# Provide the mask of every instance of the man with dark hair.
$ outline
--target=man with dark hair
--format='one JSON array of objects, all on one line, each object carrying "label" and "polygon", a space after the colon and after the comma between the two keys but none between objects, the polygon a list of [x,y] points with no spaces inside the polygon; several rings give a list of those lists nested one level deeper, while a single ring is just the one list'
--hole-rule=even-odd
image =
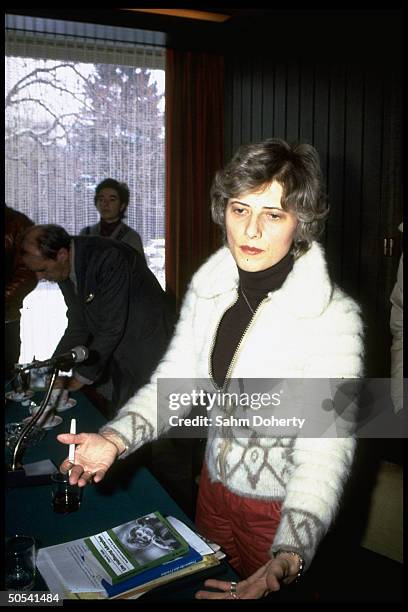
[{"label": "man with dark hair", "polygon": [[142,241],[140,235],[123,221],[129,204],[130,194],[129,189],[127,184],[111,178],[107,178],[100,182],[95,189],[94,203],[100,215],[100,221],[94,225],[88,226],[84,228],[80,231],[80,235],[96,235],[108,237],[124,242],[140,253],[145,259]]},{"label": "man with dark hair", "polygon": [[168,335],[166,316],[165,295],[157,280],[138,253],[125,244],[102,237],[92,236],[71,236],[61,227],[54,225],[37,225],[29,229],[24,235],[22,249],[24,263],[38,278],[58,283],[67,305],[68,326],[56,349],[55,354],[67,352],[77,345],[86,345],[90,351],[87,361],[75,366],[67,388],[73,391],[97,381],[108,369],[113,385],[112,412],[116,411],[133,395],[136,390],[148,381],[166,346]]},{"label": "man with dark hair", "polygon": [[20,241],[22,235],[27,228],[33,225],[32,221],[24,214],[11,208],[5,204],[5,211],[5,335],[5,376],[9,379],[13,374],[14,364],[18,362],[20,354],[20,321],[21,315],[20,311],[25,297],[36,287],[37,281],[35,275],[23,265],[20,255]]}]

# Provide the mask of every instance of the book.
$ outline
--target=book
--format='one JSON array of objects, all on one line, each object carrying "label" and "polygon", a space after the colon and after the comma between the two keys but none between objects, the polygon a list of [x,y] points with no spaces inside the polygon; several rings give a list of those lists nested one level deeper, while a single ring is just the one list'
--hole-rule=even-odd
[{"label": "book", "polygon": [[189,549],[187,542],[158,511],[156,511],[84,539],[85,544],[89,549],[88,560],[94,564],[100,576],[108,583],[113,585],[141,572],[186,554]]},{"label": "book", "polygon": [[137,585],[137,579],[140,575],[116,585],[116,587],[110,587],[102,581],[109,598],[132,599],[139,598],[154,589],[167,585],[182,578],[187,578],[199,572],[209,574],[218,566],[225,555],[220,549],[219,545],[206,540],[193,531],[180,520],[171,516],[165,518],[189,544],[190,548],[195,551],[196,558],[196,562],[188,562],[187,555],[182,558],[177,559],[143,572],[143,580]]},{"label": "book", "polygon": [[49,589],[53,594],[58,593],[62,599],[136,599],[160,587],[168,585],[175,581],[192,580],[194,575],[200,573],[205,576],[217,571],[221,559],[225,556],[214,543],[206,541],[177,518],[169,516],[165,518],[188,544],[189,548],[185,555],[143,571],[133,576],[134,583],[129,578],[114,585],[107,583],[102,585],[101,567],[95,560],[83,538],[39,549],[36,560],[36,564]]},{"label": "book", "polygon": [[178,583],[182,585],[184,581],[192,581],[197,573],[203,580],[214,575],[218,571],[222,571],[221,561],[217,558],[216,554],[204,556],[202,560],[153,580],[145,584],[132,588],[129,590],[108,597],[106,591],[104,593],[94,591],[70,593],[66,597],[70,599],[99,599],[97,600],[106,599],[110,600],[121,599],[137,599],[149,593],[155,592],[159,589],[172,587],[172,583]]},{"label": "book", "polygon": [[143,571],[127,579],[121,581],[114,585],[111,584],[104,579],[101,580],[101,584],[109,597],[115,597],[138,587],[145,586],[153,581],[168,575],[173,574],[185,568],[198,563],[203,559],[202,555],[190,546],[188,552],[184,555]]},{"label": "book", "polygon": [[193,564],[181,569],[165,575],[150,582],[134,588],[126,592],[124,592],[112,597],[111,599],[136,599],[160,587],[171,585],[170,583],[178,581],[183,578],[187,578],[199,573],[207,573],[207,577],[209,577],[209,571],[219,566],[220,565],[220,561],[214,553],[203,557],[202,561]]}]

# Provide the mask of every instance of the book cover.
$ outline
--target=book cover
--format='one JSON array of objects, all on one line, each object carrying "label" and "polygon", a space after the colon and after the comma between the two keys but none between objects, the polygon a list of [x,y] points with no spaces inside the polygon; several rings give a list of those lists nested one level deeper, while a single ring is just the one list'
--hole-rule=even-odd
[{"label": "book cover", "polygon": [[103,576],[107,582],[113,585],[150,568],[160,565],[177,557],[185,555],[189,551],[189,546],[185,540],[160,513],[157,511],[89,537],[84,540],[93,558],[101,568]]},{"label": "book cover", "polygon": [[110,584],[103,578],[101,583],[109,597],[113,597],[142,585],[144,585],[154,580],[183,569],[199,562],[203,559],[202,555],[195,550],[190,545],[188,552],[184,555],[143,571],[114,585]]},{"label": "book cover", "polygon": [[127,591],[109,599],[136,599],[154,591],[161,587],[175,583],[180,584],[180,580],[186,579],[197,575],[209,577],[208,573],[209,571],[219,567],[221,563],[214,554],[204,556],[202,560],[189,566],[165,575],[161,577]]},{"label": "book cover", "polygon": [[121,599],[130,600],[142,597],[144,598],[147,594],[160,592],[164,587],[171,587],[172,584],[182,585],[185,581],[194,580],[195,575],[199,575],[201,582],[217,573],[223,571],[223,566],[214,554],[212,555],[206,555],[202,560],[153,580],[145,584],[132,588],[127,591],[108,598],[105,591],[103,595],[94,592],[84,593],[84,592],[73,594],[73,598],[78,599],[85,599],[112,600]]}]

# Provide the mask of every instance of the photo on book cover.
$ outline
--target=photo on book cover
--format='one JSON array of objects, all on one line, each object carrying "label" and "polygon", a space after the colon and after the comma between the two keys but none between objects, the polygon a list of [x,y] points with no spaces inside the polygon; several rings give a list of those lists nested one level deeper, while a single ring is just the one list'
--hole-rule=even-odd
[{"label": "photo on book cover", "polygon": [[166,524],[156,514],[152,513],[130,522],[112,529],[116,536],[132,557],[138,564],[143,565],[161,557],[165,554],[180,549],[180,541],[176,539]]}]

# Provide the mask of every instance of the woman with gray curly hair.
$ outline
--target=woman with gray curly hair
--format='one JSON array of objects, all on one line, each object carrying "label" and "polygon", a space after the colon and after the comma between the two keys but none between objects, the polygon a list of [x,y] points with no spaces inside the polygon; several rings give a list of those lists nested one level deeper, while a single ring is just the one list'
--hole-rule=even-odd
[{"label": "woman with gray curly hair", "polygon": [[225,215],[228,202],[231,198],[238,198],[243,193],[260,192],[274,181],[282,187],[280,206],[283,210],[295,214],[298,221],[290,252],[295,256],[299,256],[308,250],[313,240],[319,237],[324,228],[324,221],[328,214],[318,153],[315,148],[307,144],[297,144],[291,145],[280,139],[270,139],[261,143],[241,146],[227,166],[216,174],[211,190],[211,208],[213,220],[226,231],[226,219]]},{"label": "woman with gray curly hair", "polygon": [[[98,483],[117,456],[124,457],[163,432],[163,424],[158,428],[157,401],[158,379],[209,379],[212,390],[222,395],[233,380],[272,379],[324,379],[359,378],[363,372],[362,323],[359,308],[329,277],[323,247],[317,242],[327,213],[318,153],[310,144],[290,144],[277,138],[258,143],[242,146],[228,165],[216,175],[211,191],[213,220],[223,227],[226,244],[203,264],[192,278],[170,347],[150,380],[98,434],[58,435],[60,442],[77,444],[74,466],[66,460],[61,466],[62,472],[72,468],[70,481],[83,486],[93,478]],[[310,566],[320,543],[335,518],[354,455],[355,441],[352,436],[334,438],[302,436],[301,428],[278,434],[273,425],[262,435],[254,428],[228,428],[231,405],[217,410],[226,419],[218,421],[215,407],[210,416],[205,458],[200,480],[196,519],[197,527],[205,536],[221,545],[241,580],[235,583],[209,579],[205,584],[219,591],[200,590],[195,597],[205,599],[257,599],[296,580]],[[192,406],[179,405],[178,419],[188,414]]]}]

